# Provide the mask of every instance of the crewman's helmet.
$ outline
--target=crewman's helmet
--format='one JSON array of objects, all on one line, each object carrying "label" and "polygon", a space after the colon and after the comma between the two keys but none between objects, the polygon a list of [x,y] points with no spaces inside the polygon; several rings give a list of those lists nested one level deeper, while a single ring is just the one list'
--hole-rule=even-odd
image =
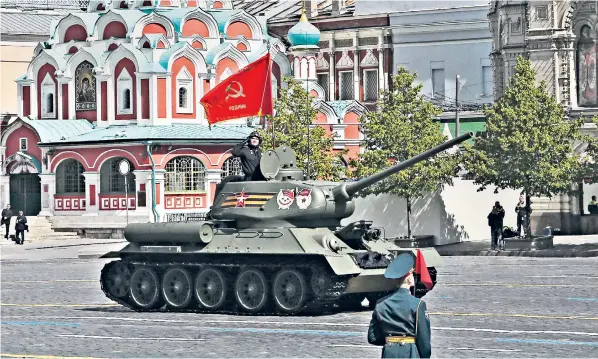
[{"label": "crewman's helmet", "polygon": [[258,132],[256,131],[252,132],[247,138],[248,140],[254,137],[258,139],[259,143],[258,145],[261,144],[262,140],[262,139]]}]

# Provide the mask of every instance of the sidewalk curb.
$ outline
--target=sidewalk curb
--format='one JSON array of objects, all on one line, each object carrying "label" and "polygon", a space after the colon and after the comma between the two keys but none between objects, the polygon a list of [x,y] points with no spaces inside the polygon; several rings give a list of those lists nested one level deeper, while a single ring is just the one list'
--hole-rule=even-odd
[{"label": "sidewalk curb", "polygon": [[103,255],[107,253],[107,252],[103,253],[90,253],[78,254],[78,259],[100,259]]},{"label": "sidewalk curb", "polygon": [[73,247],[82,246],[97,245],[110,244],[127,243],[127,241],[114,241],[112,242],[89,242],[77,244],[57,245],[51,245],[43,247],[27,248],[24,250],[50,249],[55,248],[60,248]]},{"label": "sidewalk curb", "polygon": [[508,256],[513,257],[534,257],[557,258],[573,258],[577,257],[581,258],[598,257],[598,250],[578,251],[579,252],[567,250],[566,251],[560,250],[540,250],[502,251],[489,251],[461,250],[440,250],[437,248],[438,253],[442,256],[495,256],[495,257],[499,256],[504,257]]}]

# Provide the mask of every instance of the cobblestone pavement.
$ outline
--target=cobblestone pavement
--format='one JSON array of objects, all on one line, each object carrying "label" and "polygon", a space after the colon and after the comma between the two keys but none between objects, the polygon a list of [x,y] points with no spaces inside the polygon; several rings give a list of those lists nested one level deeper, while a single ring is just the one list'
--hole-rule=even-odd
[{"label": "cobblestone pavement", "polygon": [[[98,279],[104,260],[54,260],[1,261],[1,300],[2,304],[1,349],[3,357],[51,358],[55,356],[72,357],[198,357],[216,358],[279,357],[375,358],[380,356],[380,348],[368,345],[366,335],[371,312],[367,310],[314,317],[262,317],[161,313],[136,313],[111,303],[100,290]],[[471,358],[492,357],[523,357],[564,358],[597,357],[598,343],[598,258],[445,257],[446,265],[439,269],[439,284],[426,298],[433,328],[433,357]]]}]

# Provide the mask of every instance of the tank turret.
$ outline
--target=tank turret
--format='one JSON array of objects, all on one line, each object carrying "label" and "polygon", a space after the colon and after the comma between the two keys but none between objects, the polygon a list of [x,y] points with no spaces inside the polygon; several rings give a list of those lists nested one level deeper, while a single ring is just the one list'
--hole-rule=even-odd
[{"label": "tank turret", "polygon": [[371,176],[355,182],[336,184],[320,181],[304,180],[304,172],[296,166],[296,157],[292,149],[283,146],[273,151],[269,151],[261,158],[260,169],[267,181],[243,182],[226,181],[219,187],[210,213],[212,219],[234,221],[235,228],[300,227],[305,228],[338,227],[342,219],[350,217],[355,209],[353,198],[360,191],[402,170],[414,165],[473,137],[474,133],[466,133],[416,156],[394,165]]}]

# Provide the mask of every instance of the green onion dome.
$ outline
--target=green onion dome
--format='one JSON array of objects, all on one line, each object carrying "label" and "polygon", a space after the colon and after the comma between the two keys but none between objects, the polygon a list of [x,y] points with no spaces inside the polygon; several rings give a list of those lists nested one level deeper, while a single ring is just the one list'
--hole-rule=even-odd
[{"label": "green onion dome", "polygon": [[308,20],[304,10],[300,20],[300,21],[289,30],[287,37],[293,47],[298,46],[317,46],[320,40],[320,31],[313,25],[308,21]]}]

